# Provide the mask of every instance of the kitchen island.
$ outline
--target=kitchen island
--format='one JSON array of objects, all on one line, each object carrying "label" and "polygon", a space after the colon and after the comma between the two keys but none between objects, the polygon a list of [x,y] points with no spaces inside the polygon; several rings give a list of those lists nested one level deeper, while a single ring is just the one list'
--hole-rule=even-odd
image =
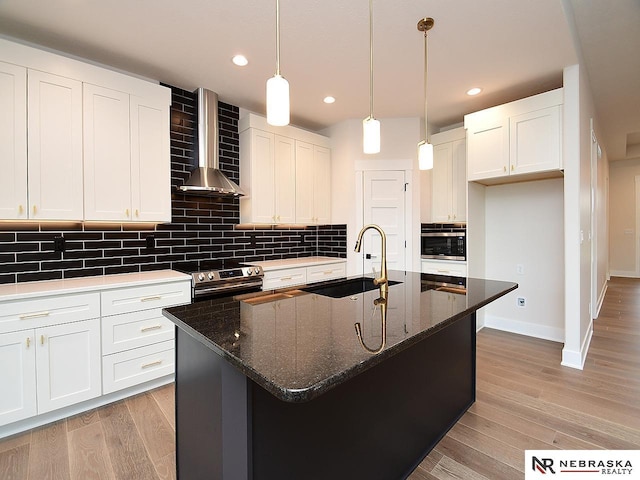
[{"label": "kitchen island", "polygon": [[176,325],[176,421],[178,477],[182,480],[207,479],[395,479],[406,478],[475,400],[475,311],[518,287],[513,283],[468,278],[465,287],[450,285],[435,276],[411,272],[390,271],[390,287],[384,295],[370,280],[321,284],[203,301],[163,311]]}]

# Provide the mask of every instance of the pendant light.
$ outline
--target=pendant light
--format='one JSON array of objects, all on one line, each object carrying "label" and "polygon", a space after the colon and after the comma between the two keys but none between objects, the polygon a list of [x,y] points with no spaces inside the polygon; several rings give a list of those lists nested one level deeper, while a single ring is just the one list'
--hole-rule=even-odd
[{"label": "pendant light", "polygon": [[370,56],[369,60],[370,66],[370,112],[368,117],[363,120],[363,152],[366,154],[374,154],[380,152],[380,122],[373,117],[373,0],[369,0],[369,13],[370,45]]},{"label": "pendant light", "polygon": [[290,118],[289,85],[288,81],[280,74],[280,15],[279,0],[276,0],[276,71],[274,76],[267,80],[266,88],[267,121],[270,125],[277,126],[284,126],[289,124]]},{"label": "pendant light", "polygon": [[420,20],[417,25],[417,29],[422,32],[424,32],[424,115],[425,133],[424,140],[418,144],[418,154],[419,170],[428,170],[433,168],[433,145],[428,143],[427,138],[428,131],[427,114],[427,36],[427,32],[433,27],[434,23],[433,18],[428,17]]}]

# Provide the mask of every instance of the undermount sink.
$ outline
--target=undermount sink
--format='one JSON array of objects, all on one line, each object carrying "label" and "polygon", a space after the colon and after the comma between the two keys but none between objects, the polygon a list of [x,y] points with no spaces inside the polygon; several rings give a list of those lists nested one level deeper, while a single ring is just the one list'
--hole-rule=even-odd
[{"label": "undermount sink", "polygon": [[[303,288],[302,290],[308,292],[335,298],[340,298],[362,293],[379,288],[378,286],[373,283],[373,279],[369,277],[361,277],[347,280],[340,280],[327,285],[327,284]],[[401,283],[397,281],[388,281],[389,286]]]}]

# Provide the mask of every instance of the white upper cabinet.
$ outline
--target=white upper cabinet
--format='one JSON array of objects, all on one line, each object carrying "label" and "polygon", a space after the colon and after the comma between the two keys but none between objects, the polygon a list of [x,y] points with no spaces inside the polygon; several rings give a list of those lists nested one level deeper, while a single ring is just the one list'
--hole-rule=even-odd
[{"label": "white upper cabinet", "polygon": [[131,157],[131,184],[132,194],[131,201],[132,221],[171,222],[171,175],[170,152],[169,117],[169,103],[152,98],[142,98],[133,94],[130,98]]},{"label": "white upper cabinet", "polygon": [[295,143],[292,139],[261,130],[252,128],[243,132],[240,136],[241,164],[240,170],[241,174],[240,180],[241,186],[247,193],[247,198],[242,198],[240,203],[241,209],[241,221],[248,223],[264,223],[268,224],[283,223],[294,223],[295,216]]},{"label": "white upper cabinet", "polygon": [[83,216],[82,162],[82,85],[79,81],[60,76],[33,70],[28,70],[28,184],[29,218],[37,220],[81,220]]},{"label": "white upper cabinet", "polygon": [[563,90],[559,89],[464,116],[467,131],[468,163],[468,180],[486,184],[494,184],[558,176],[562,173],[561,139]]},{"label": "white upper cabinet", "polygon": [[463,128],[452,130],[432,135],[431,140],[434,146],[434,165],[432,173],[432,222],[466,222],[467,181],[466,176],[466,149],[465,132]]},{"label": "white upper cabinet", "polygon": [[129,99],[128,94],[85,83],[83,100],[84,108],[84,182],[85,216],[86,220],[101,220],[122,221],[130,219],[131,196],[130,174]]},{"label": "white upper cabinet", "polygon": [[0,219],[142,222],[167,222],[171,219],[169,120],[170,90],[162,86],[100,67],[34,48],[0,39],[0,164],[3,174],[0,183]]},{"label": "white upper cabinet", "polygon": [[293,223],[310,224],[330,223],[330,151],[327,138],[290,126],[275,129],[266,123],[266,119],[250,113],[240,121],[240,185],[247,194],[240,199],[241,223],[289,224]]},{"label": "white upper cabinet", "polygon": [[0,62],[0,172],[0,219],[27,219],[27,202],[27,68]]},{"label": "white upper cabinet", "polygon": [[315,145],[306,142],[296,141],[296,167],[295,171],[296,181],[296,222],[306,224],[327,224],[330,219],[330,152],[328,148]]},{"label": "white upper cabinet", "polygon": [[84,106],[84,157],[85,219],[104,221],[171,221],[170,193],[170,168],[168,154],[168,107],[157,103],[118,91],[85,83],[83,100]]}]

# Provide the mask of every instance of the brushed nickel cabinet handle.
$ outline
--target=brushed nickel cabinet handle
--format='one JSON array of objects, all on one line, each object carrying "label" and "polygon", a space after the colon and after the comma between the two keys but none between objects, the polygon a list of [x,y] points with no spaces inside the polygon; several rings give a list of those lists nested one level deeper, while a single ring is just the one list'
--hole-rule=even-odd
[{"label": "brushed nickel cabinet handle", "polygon": [[39,312],[28,314],[24,314],[19,316],[19,319],[22,320],[37,318],[49,316],[51,312],[47,311],[41,311],[43,312]]},{"label": "brushed nickel cabinet handle", "polygon": [[140,299],[141,302],[146,302],[150,301],[161,300],[162,297],[160,296],[151,296],[149,297],[145,297]]},{"label": "brushed nickel cabinet handle", "polygon": [[150,368],[150,367],[162,364],[162,360],[158,360],[156,361],[141,365],[142,370],[143,369]]},{"label": "brushed nickel cabinet handle", "polygon": [[143,332],[160,329],[162,328],[162,325],[160,324],[156,324],[158,325],[154,325],[145,327],[141,327],[140,331]]}]

